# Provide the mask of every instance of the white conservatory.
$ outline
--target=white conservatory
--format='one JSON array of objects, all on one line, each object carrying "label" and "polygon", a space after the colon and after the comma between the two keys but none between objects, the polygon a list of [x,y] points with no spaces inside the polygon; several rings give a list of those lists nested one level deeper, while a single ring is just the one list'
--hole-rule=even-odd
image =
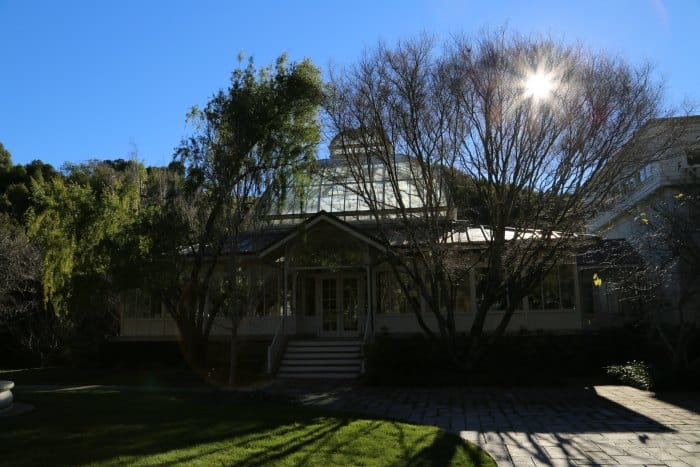
[{"label": "white conservatory", "polygon": [[[422,332],[414,313],[407,305],[407,299],[384,260],[385,247],[373,234],[375,220],[370,209],[347,181],[343,160],[331,144],[331,158],[320,161],[320,170],[312,180],[303,198],[291,196],[270,218],[272,224],[263,232],[249,232],[244,240],[249,261],[257,263],[256,282],[261,285],[255,310],[243,319],[238,334],[243,337],[267,339],[271,342],[271,371],[276,354],[282,352],[288,340],[287,355],[295,343],[321,351],[323,343],[346,357],[359,354],[359,347],[379,331],[402,336]],[[581,299],[577,267],[573,257],[571,262],[554,268],[522,304],[511,320],[507,332],[538,331],[579,331],[591,325],[591,310],[583,311],[590,301]],[[122,305],[119,340],[173,340],[179,338],[176,326],[159,305],[136,291],[127,296]],[[483,270],[474,267],[458,289],[455,318],[457,329],[467,332],[474,317],[479,298],[477,292]],[[490,231],[482,226],[466,226],[451,233],[450,242],[477,248],[489,239]],[[380,168],[371,175],[385,218],[391,219],[396,200]],[[420,190],[408,175],[407,158],[407,177],[399,182],[403,205],[418,211],[421,207]],[[288,354],[282,361],[281,374],[313,375],[319,374],[289,362]],[[212,338],[229,336],[226,316],[212,330]],[[495,328],[504,312],[496,309],[489,312],[486,328]],[[360,370],[359,364],[351,358],[345,358],[352,363],[352,375]],[[428,326],[435,325],[428,312],[424,316]],[[334,365],[321,365],[327,370]],[[445,208],[444,217],[451,216]]]}]

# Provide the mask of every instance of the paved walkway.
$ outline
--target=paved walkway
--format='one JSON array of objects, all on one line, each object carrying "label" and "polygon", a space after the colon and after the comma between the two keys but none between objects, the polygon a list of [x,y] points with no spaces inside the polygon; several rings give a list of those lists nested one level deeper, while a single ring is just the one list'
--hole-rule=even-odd
[{"label": "paved walkway", "polygon": [[700,394],[684,394],[657,398],[652,394],[624,386],[598,386],[586,388],[505,389],[473,388],[438,389],[374,388],[337,383],[304,381],[276,381],[267,388],[266,392],[288,396],[303,404],[377,415],[417,424],[435,425],[456,433],[482,447],[502,466],[639,465],[692,466],[700,467]]}]

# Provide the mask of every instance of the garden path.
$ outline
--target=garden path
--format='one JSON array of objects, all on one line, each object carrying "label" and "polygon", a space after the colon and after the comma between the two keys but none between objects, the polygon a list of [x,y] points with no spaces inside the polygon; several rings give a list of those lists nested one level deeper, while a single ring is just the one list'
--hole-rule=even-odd
[{"label": "garden path", "polygon": [[435,425],[458,434],[488,451],[500,466],[646,465],[700,467],[700,393],[657,395],[625,386],[594,386],[574,388],[377,388],[343,382],[278,380],[267,386],[266,393],[288,396],[302,404],[375,415],[418,424]]}]

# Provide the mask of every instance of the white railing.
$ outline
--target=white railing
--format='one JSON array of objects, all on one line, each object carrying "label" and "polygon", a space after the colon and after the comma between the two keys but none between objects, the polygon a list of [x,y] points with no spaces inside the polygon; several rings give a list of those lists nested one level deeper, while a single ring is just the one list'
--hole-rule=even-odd
[{"label": "white railing", "polygon": [[366,347],[370,344],[371,332],[370,333],[371,317],[369,312],[365,316],[365,321],[364,326],[362,343],[361,360],[361,374],[365,374],[365,362],[366,358],[365,351]]},{"label": "white railing", "polygon": [[268,375],[272,375],[273,373],[275,363],[279,360],[279,354],[283,348],[285,329],[285,320],[286,316],[282,316],[271,343],[268,347],[267,356],[267,371]]}]

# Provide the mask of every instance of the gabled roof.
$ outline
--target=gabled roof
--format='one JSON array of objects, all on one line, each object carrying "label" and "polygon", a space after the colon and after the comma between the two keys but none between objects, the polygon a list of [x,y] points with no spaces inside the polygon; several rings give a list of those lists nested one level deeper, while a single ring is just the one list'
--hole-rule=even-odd
[{"label": "gabled roof", "polygon": [[327,212],[322,210],[309,218],[282,237],[268,245],[258,253],[258,257],[262,258],[286,244],[295,238],[305,230],[307,230],[322,222],[325,222],[354,237],[380,251],[386,251],[386,247],[375,239],[348,223]]},{"label": "gabled roof", "polygon": [[[458,230],[449,231],[446,243],[486,243],[492,241],[492,230],[489,226],[479,225],[475,225]],[[519,229],[508,227],[505,231],[505,241],[516,240],[533,240],[548,239],[557,240],[567,236],[572,237],[578,237],[589,236],[584,234],[566,234],[556,231],[546,233],[540,230],[534,229]]]}]

